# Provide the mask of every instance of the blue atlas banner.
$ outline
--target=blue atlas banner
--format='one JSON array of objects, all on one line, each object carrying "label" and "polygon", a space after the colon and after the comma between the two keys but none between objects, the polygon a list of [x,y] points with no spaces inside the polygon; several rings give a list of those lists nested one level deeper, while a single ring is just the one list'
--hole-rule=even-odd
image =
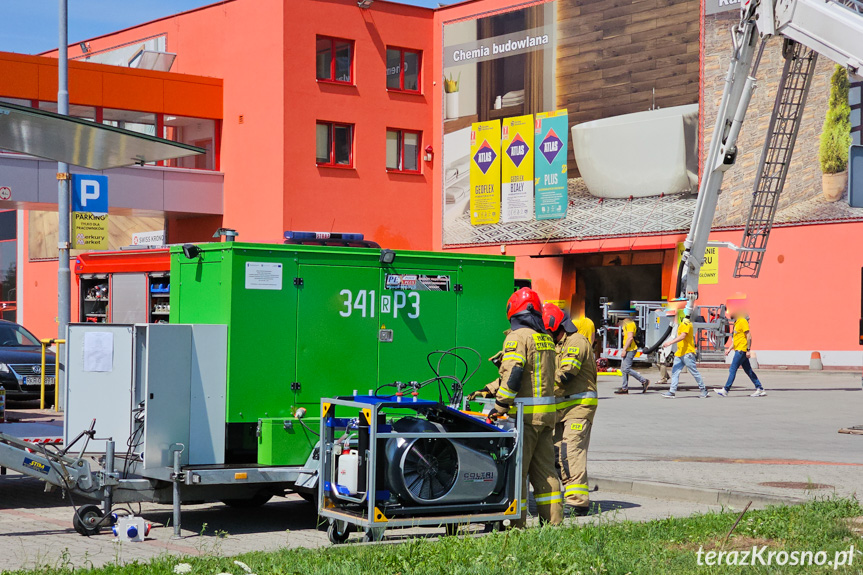
[{"label": "blue atlas banner", "polygon": [[72,212],[86,212],[98,214],[108,214],[108,177],[101,175],[94,175],[72,174]]},{"label": "blue atlas banner", "polygon": [[567,153],[568,114],[566,108],[558,111],[537,114],[535,121],[535,212],[537,220],[550,219],[560,219],[565,217],[568,203]]}]

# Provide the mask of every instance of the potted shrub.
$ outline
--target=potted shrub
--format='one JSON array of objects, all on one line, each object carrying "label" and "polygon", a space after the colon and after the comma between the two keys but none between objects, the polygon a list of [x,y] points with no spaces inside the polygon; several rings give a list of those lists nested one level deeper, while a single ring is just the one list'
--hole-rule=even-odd
[{"label": "potted shrub", "polygon": [[449,78],[444,77],[445,105],[445,119],[457,119],[459,116],[459,103],[458,96],[460,77],[460,72],[457,78],[453,79],[451,73]]},{"label": "potted shrub", "polygon": [[847,169],[849,147],[851,143],[850,108],[848,99],[849,91],[849,80],[847,72],[843,67],[837,65],[831,79],[831,86],[827,113],[820,140],[819,159],[822,171],[822,191],[825,199],[832,202],[841,199],[844,195],[846,189],[848,176]]}]

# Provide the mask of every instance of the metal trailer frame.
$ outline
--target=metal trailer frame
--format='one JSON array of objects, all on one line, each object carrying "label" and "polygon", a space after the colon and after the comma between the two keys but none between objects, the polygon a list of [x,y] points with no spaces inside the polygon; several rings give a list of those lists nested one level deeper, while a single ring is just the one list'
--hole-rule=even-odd
[{"label": "metal trailer frame", "polygon": [[[138,461],[132,463],[125,479],[119,471],[127,461],[122,457],[115,455],[115,442],[110,438],[96,438],[94,419],[89,429],[81,432],[74,441],[62,449],[54,445],[35,444],[0,432],[0,467],[8,468],[63,489],[74,497],[82,497],[88,500],[88,505],[74,506],[73,527],[83,535],[92,535],[110,524],[114,504],[136,502],[172,503],[174,536],[179,538],[181,526],[181,506],[184,499],[190,501],[231,499],[240,490],[244,495],[269,488],[274,492],[284,489],[293,489],[302,482],[317,479],[318,473],[312,453],[303,467],[293,466],[275,467],[231,465],[181,465],[181,455],[185,448],[182,444],[172,444],[173,467],[138,470]],[[94,469],[93,460],[85,453],[90,440],[106,440],[104,464]],[[71,448],[81,439],[85,440],[77,455],[70,455]],[[101,509],[90,503],[95,501],[101,502]]]},{"label": "metal trailer frame", "polygon": [[[366,541],[379,541],[388,527],[447,526],[448,534],[451,526],[479,523],[491,524],[508,520],[519,520],[527,510],[521,505],[522,495],[522,453],[523,405],[517,403],[516,424],[514,429],[507,431],[472,432],[406,433],[378,431],[378,416],[383,408],[419,409],[425,408],[450,409],[441,403],[426,401],[364,401],[362,397],[348,398],[323,398],[322,403],[320,465],[321,475],[318,484],[318,514],[330,522],[328,533],[333,542],[346,540],[349,534],[348,526],[364,529]],[[336,406],[355,409],[360,417],[365,417],[369,425],[368,451],[359,455],[366,460],[366,493],[377,493],[378,451],[378,440],[423,438],[456,439],[475,439],[482,438],[499,439],[509,437],[515,442],[515,465],[511,466],[506,490],[512,493],[505,510],[485,513],[451,515],[410,515],[403,517],[388,517],[381,511],[375,498],[340,496],[343,501],[364,506],[361,513],[347,508],[337,499],[333,499],[328,492],[328,486],[333,480],[333,463],[332,450],[335,444],[335,428],[326,422],[334,417]],[[435,510],[440,514],[440,506],[435,506]]]},{"label": "metal trailer frame", "polygon": [[[697,360],[701,362],[725,362],[725,347],[728,336],[728,323],[724,304],[695,306],[692,318],[704,317],[705,321],[691,321],[696,331],[695,340],[697,351]],[[620,316],[631,316],[641,330],[646,332],[650,313],[658,309],[664,309],[669,303],[665,301],[632,301],[631,306],[636,311],[626,310],[612,310],[609,303],[601,301],[602,315],[602,324],[599,329],[602,339],[602,350],[599,358],[621,361],[625,355],[622,346],[622,339],[619,326],[613,325]],[[652,363],[660,363],[667,359],[659,350],[647,355],[642,349],[637,349],[635,360]],[[616,345],[610,345],[608,341],[616,341]],[[611,332],[616,332],[616,337],[610,336]]]}]

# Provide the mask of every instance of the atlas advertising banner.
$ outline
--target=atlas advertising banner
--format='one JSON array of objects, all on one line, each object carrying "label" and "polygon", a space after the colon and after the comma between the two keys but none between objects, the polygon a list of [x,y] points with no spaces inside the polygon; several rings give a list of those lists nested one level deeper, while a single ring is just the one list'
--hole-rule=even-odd
[{"label": "atlas advertising banner", "polygon": [[503,158],[501,166],[502,176],[501,190],[502,196],[502,214],[501,221],[506,223],[511,222],[530,221],[533,211],[534,185],[534,160],[533,115],[527,115],[518,117],[504,119],[502,130],[502,154]]},{"label": "atlas advertising banner", "polygon": [[470,221],[472,225],[493,224],[500,221],[501,203],[500,189],[501,177],[500,145],[501,141],[501,129],[499,120],[473,123],[471,127],[470,140]]},{"label": "atlas advertising banner", "polygon": [[[513,10],[490,11],[478,8],[476,17],[443,21],[442,78],[442,162],[443,246],[492,245],[687,233],[697,202],[700,163],[709,148],[732,48],[726,31],[739,21],[739,0],[707,0],[703,30],[700,0],[680,0],[672,6],[653,6],[643,2],[615,3],[604,0],[549,0]],[[847,132],[838,141],[825,123],[831,90],[843,83],[831,81],[835,66],[826,59],[818,59],[788,176],[776,210],[776,225],[863,220],[863,208],[854,207],[845,193],[822,187],[822,165],[843,169],[849,142]],[[502,192],[501,215],[492,217],[493,207],[479,209],[474,180],[477,170],[473,157],[482,141],[472,141],[473,126],[489,122],[512,126],[515,120],[532,115],[548,128],[533,134],[534,198],[516,185],[506,151],[511,142],[494,149],[502,168],[501,180],[481,171],[485,186],[500,186],[480,202],[494,207],[496,194]],[[755,91],[738,144],[737,164],[726,173],[713,224],[717,227],[742,230],[746,223],[768,124],[755,119],[771,117],[776,89]],[[767,45],[758,72],[775,85],[784,65],[781,43]],[[854,108],[863,91],[852,77],[850,94],[837,94],[836,101],[848,100]],[[842,145],[822,150],[818,143],[825,132]],[[554,155],[555,166],[546,161],[543,149]],[[523,213],[527,202],[534,204],[526,220]],[[851,109],[851,124],[855,126],[857,109]]]},{"label": "atlas advertising banner", "polygon": [[535,140],[538,144],[538,152],[536,156],[536,220],[553,219],[560,219],[566,216],[568,201],[567,159],[566,155],[567,145],[568,118],[566,109],[536,115]]}]

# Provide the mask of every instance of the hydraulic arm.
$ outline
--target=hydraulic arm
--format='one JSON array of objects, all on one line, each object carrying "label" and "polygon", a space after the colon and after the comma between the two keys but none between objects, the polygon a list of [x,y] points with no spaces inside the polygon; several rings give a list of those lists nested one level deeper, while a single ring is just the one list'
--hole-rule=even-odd
[{"label": "hydraulic arm", "polygon": [[686,313],[690,315],[698,295],[698,280],[725,172],[734,165],[738,153],[737,142],[756,84],[756,73],[767,40],[774,35],[784,39],[783,52],[786,62],[756,180],[750,212],[741,247],[723,243],[739,252],[734,275],[757,277],[793,150],[815,64],[817,54],[821,54],[848,68],[853,75],[863,73],[863,2],[855,0],[744,0],[741,5],[741,19],[732,31],[733,54],[728,70],[716,123],[704,167],[691,227],[684,244],[684,250],[678,275],[678,295],[687,300]]}]

